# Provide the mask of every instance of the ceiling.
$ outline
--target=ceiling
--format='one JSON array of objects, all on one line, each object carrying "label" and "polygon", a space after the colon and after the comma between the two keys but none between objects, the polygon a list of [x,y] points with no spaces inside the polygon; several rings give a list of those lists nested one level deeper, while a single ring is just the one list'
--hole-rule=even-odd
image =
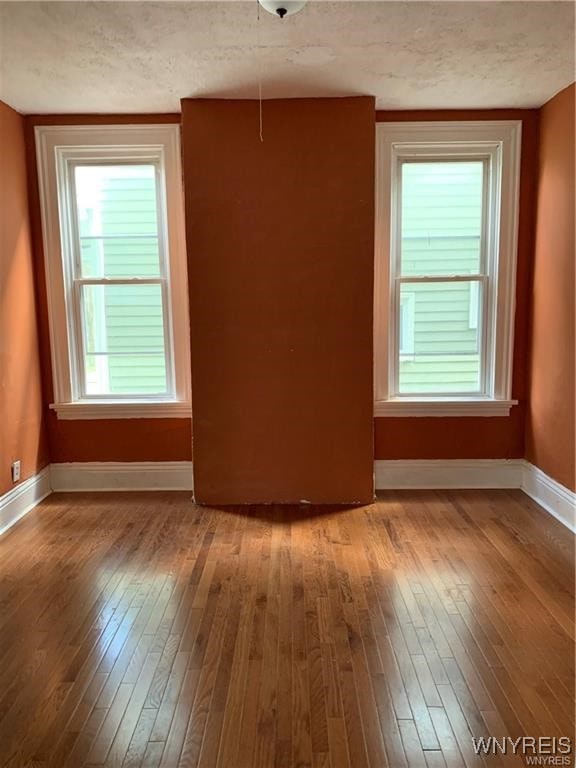
[{"label": "ceiling", "polygon": [[23,113],[63,113],[70,112],[115,113],[179,111],[182,97],[222,97],[257,98],[260,71],[264,98],[375,94],[380,109],[424,108],[537,107],[574,80],[574,4],[570,2],[495,2],[337,2],[310,0],[302,12],[282,21],[261,10],[258,29],[256,2],[204,2],[0,2],[0,98]]}]

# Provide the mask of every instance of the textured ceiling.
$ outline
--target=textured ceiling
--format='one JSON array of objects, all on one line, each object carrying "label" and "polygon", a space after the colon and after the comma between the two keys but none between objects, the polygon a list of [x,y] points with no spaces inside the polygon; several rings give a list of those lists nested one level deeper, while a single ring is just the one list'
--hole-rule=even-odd
[{"label": "textured ceiling", "polygon": [[182,97],[257,97],[259,69],[262,73],[264,98],[369,94],[376,96],[378,108],[537,107],[574,80],[574,3],[568,2],[334,2],[311,0],[301,13],[281,21],[262,11],[257,30],[257,3],[237,2],[0,2],[1,41],[0,98],[24,113],[177,111]]}]

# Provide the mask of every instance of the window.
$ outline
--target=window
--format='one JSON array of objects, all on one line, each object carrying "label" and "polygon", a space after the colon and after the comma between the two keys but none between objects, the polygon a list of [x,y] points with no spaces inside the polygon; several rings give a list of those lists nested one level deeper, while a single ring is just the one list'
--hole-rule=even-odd
[{"label": "window", "polygon": [[514,310],[520,123],[505,121],[480,123],[380,124],[377,129],[377,192],[375,290],[375,415],[506,415],[515,401],[510,400]]},{"label": "window", "polygon": [[150,126],[56,127],[36,128],[54,379],[55,410],[60,418],[84,418],[190,416],[190,396],[186,278],[183,232],[178,125]]},{"label": "window", "polygon": [[484,390],[482,356],[481,329],[469,327],[473,284],[478,290],[487,279],[484,261],[487,212],[483,193],[488,172],[488,161],[484,158],[469,160],[416,160],[400,158],[398,172],[398,258],[393,286],[396,301],[400,301],[400,331],[402,331],[402,310],[409,300],[413,308],[413,322],[416,327],[411,360],[403,359],[400,333],[400,350],[393,391],[399,395],[440,394],[477,394]]}]

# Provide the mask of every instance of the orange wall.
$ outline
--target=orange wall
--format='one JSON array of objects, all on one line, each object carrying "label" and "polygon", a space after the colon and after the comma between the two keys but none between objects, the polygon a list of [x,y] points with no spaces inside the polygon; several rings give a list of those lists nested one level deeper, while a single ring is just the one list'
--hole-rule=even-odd
[{"label": "orange wall", "polygon": [[[47,415],[47,428],[52,462],[113,461],[177,461],[191,460],[191,423],[189,419],[130,419],[108,420],[58,420],[54,411],[49,411]],[[39,125],[63,125],[140,123],[180,123],[180,114],[150,115],[56,115],[30,116],[26,118],[26,136],[34,246],[37,257],[36,278],[38,289],[43,377],[44,381],[44,400],[46,405],[53,402],[53,396],[43,248],[38,193],[37,172],[34,142],[34,126]]]},{"label": "orange wall", "polygon": [[575,134],[575,87],[574,83],[557,95],[540,110],[540,144],[532,307],[531,338],[528,384],[529,390],[529,405],[526,430],[526,458],[550,476],[572,490],[576,490],[575,465],[575,401],[576,393],[575,370]]},{"label": "orange wall", "polygon": [[36,310],[26,182],[26,168],[23,117],[0,101],[0,495],[13,488],[10,469],[12,461],[21,460],[21,480],[32,476],[49,462],[43,426],[41,389]]},{"label": "orange wall", "polygon": [[524,457],[524,432],[527,393],[526,382],[526,358],[528,347],[529,292],[533,245],[533,222],[537,173],[538,127],[538,110],[442,110],[438,111],[413,111],[377,112],[377,122],[456,120],[522,120],[522,140],[519,225],[512,397],[519,400],[519,405],[512,408],[509,417],[439,418],[375,418],[375,459],[520,458]]},{"label": "orange wall", "polygon": [[[573,288],[573,246],[569,218],[569,194],[558,190],[568,188],[570,140],[568,134],[568,117],[574,97],[573,85],[542,109],[542,150],[540,170],[538,164],[538,134],[539,110],[492,110],[376,112],[377,121],[421,120],[522,119],[523,127],[519,239],[513,387],[513,396],[520,401],[507,418],[379,418],[375,420],[375,457],[380,459],[409,458],[521,458],[527,453],[529,459],[565,484],[574,487],[574,437],[569,425],[573,420],[573,400],[565,392],[574,390],[574,381],[570,377],[570,358],[574,344],[569,335],[574,309],[568,298],[558,303],[556,291]],[[125,460],[189,460],[191,456],[191,425],[187,419],[59,422],[51,411],[47,418],[52,461]],[[180,121],[180,115],[78,116],[43,116],[26,118],[27,125],[33,230],[37,261],[42,360],[45,384],[45,403],[51,402],[51,378],[41,240],[32,131],[35,124],[164,121]],[[534,291],[532,287],[532,266],[534,246],[534,222],[539,169],[540,182]],[[528,335],[530,306],[533,299],[533,344]],[[549,343],[549,332],[562,341]],[[527,362],[529,351],[532,359],[528,379]],[[274,211],[271,218],[278,225],[281,220]],[[558,222],[556,217],[563,211],[564,219]],[[551,227],[551,210],[556,218]],[[548,268],[553,258],[554,269]]]},{"label": "orange wall", "polygon": [[374,182],[374,101],[373,97],[270,100],[264,103],[264,143],[259,138],[257,101],[184,100],[182,128],[189,272],[194,450],[194,484],[196,500],[206,503],[294,502],[304,499],[315,503],[368,502],[373,498],[373,412],[372,369]]}]

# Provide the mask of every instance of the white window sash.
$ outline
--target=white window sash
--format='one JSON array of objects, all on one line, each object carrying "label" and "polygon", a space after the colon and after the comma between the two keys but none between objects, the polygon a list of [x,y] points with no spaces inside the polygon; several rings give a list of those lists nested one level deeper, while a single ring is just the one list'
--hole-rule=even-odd
[{"label": "white window sash", "polygon": [[[408,284],[454,283],[465,282],[473,285],[482,286],[482,295],[486,293],[491,280],[485,275],[472,273],[459,275],[395,276],[394,306],[399,308],[395,318],[394,326],[397,330],[398,337],[395,342],[390,363],[390,390],[394,399],[413,399],[420,396],[410,393],[401,393],[399,386],[399,366],[401,358],[411,357],[415,356],[414,339],[414,329],[412,325],[412,351],[408,353],[404,352],[400,349],[400,336],[399,320],[401,309],[401,285]],[[486,380],[487,367],[484,362],[489,353],[487,351],[486,335],[484,331],[484,315],[481,319],[481,326],[478,335],[478,350],[480,354],[480,386],[478,392],[452,392],[448,395],[440,393],[421,396],[428,399],[435,397],[486,397],[488,384]]]},{"label": "white window sash", "polygon": [[[135,278],[84,278],[78,277],[73,280],[72,292],[76,319],[75,335],[78,341],[77,361],[78,365],[77,377],[78,385],[78,393],[77,400],[110,400],[110,394],[88,394],[85,376],[85,366],[83,362],[87,354],[86,349],[85,327],[83,305],[83,286],[94,286],[127,285],[135,286],[142,285],[156,285],[160,286],[162,297],[162,306],[164,318],[169,314],[169,286],[167,277]],[[168,399],[175,399],[174,380],[173,351],[169,345],[170,338],[168,324],[164,319],[164,352],[166,371],[166,391],[153,396],[159,400]],[[131,393],[113,395],[115,399],[130,401],[150,398],[150,395],[142,395]],[[139,356],[146,353],[139,352]]]},{"label": "white window sash", "polygon": [[[108,278],[82,278],[82,264],[77,207],[77,194],[75,186],[75,170],[80,165],[85,166],[91,164],[84,159],[80,161],[69,158],[66,162],[66,178],[58,180],[59,184],[66,183],[71,193],[67,218],[70,229],[70,239],[73,250],[71,261],[71,300],[74,306],[68,318],[69,322],[74,318],[74,327],[71,334],[76,341],[77,353],[71,362],[77,367],[72,378],[76,383],[75,400],[110,400],[110,394],[88,394],[85,373],[86,346],[85,329],[85,314],[83,310],[83,285],[138,285],[155,284],[160,286],[162,299],[164,342],[164,352],[166,376],[166,391],[153,396],[158,400],[169,399],[176,399],[175,382],[174,356],[170,331],[170,287],[168,257],[165,245],[167,241],[166,215],[162,203],[162,189],[164,185],[162,154],[155,159],[145,163],[154,167],[155,181],[157,229],[156,238],[158,247],[160,272],[158,277]],[[108,164],[121,165],[144,164],[142,157],[135,161],[125,156],[123,151],[122,154],[94,164],[100,166]],[[141,399],[143,395],[136,393],[114,394],[115,400],[130,401]],[[149,235],[127,235],[95,236],[95,239],[119,239],[126,236],[132,239],[146,239]]]},{"label": "white window sash", "polygon": [[[374,353],[375,415],[507,415],[515,401],[511,400],[511,389],[519,181],[520,125],[519,121],[490,121],[485,122],[419,123],[384,123],[377,126],[375,269],[375,324]],[[399,168],[402,162],[427,160],[485,159],[484,192],[484,209],[480,273],[474,275],[400,276],[399,211]],[[482,285],[482,325],[479,331],[482,377],[479,393],[451,393],[419,396],[398,394],[399,332],[398,326],[400,285],[404,282],[434,281],[450,282],[456,280],[475,281]]]}]

